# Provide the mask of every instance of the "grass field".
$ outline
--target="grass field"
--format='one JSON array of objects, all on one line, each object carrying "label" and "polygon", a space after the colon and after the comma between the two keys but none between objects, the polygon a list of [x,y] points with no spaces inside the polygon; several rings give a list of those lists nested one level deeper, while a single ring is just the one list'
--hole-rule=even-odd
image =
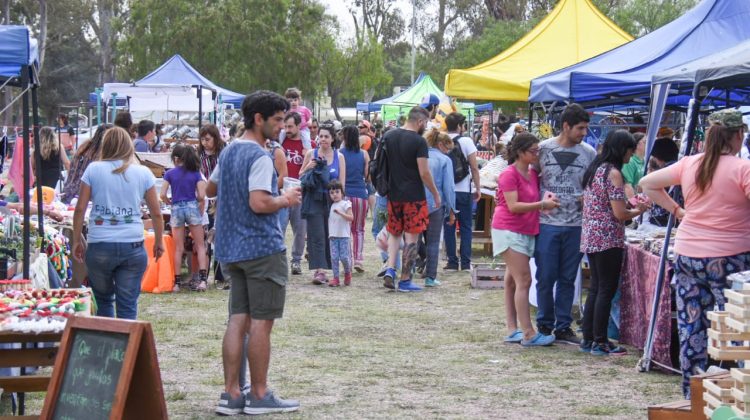
[{"label": "grass field", "polygon": [[[635,368],[639,353],[631,348],[628,356],[616,358],[598,358],[578,352],[577,346],[558,344],[548,348],[529,349],[501,343],[505,334],[503,290],[471,290],[469,273],[440,274],[443,286],[413,294],[387,292],[375,275],[381,265],[371,237],[367,235],[366,273],[356,274],[351,287],[332,288],[312,285],[310,272],[290,277],[285,315],[274,327],[270,385],[281,396],[301,400],[301,410],[284,418],[467,418],[622,419],[645,418],[647,405],[681,399],[678,376],[659,373],[638,373]],[[183,419],[210,419],[223,386],[221,341],[225,328],[228,292],[212,289],[207,293],[145,294],[140,298],[139,319],[151,322],[155,331],[163,382],[170,418]],[[30,412],[39,412],[41,398],[32,398]]]}]

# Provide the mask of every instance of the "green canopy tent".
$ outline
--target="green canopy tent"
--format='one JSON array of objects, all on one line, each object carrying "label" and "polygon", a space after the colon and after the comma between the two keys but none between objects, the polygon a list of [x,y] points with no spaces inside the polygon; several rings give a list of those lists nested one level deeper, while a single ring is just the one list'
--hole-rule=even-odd
[{"label": "green canopy tent", "polygon": [[[429,94],[433,94],[441,98],[445,95],[443,92],[435,83],[429,75],[422,73],[414,84],[410,88],[391,98],[387,103],[383,103],[381,109],[382,121],[393,121],[398,120],[401,115],[406,115],[412,107],[420,105],[424,97]],[[474,103],[457,103],[458,111],[462,113],[471,121],[474,115]]]}]

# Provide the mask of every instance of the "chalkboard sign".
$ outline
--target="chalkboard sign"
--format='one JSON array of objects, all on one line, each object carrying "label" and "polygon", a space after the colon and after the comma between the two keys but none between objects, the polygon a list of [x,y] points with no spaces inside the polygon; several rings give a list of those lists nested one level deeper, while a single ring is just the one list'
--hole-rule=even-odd
[{"label": "chalkboard sign", "polygon": [[87,330],[76,330],[74,334],[73,342],[63,374],[63,381],[59,391],[58,401],[52,418],[60,420],[89,419],[109,419],[111,411],[113,399],[119,379],[128,342],[128,334],[102,332]]},{"label": "chalkboard sign", "polygon": [[153,335],[150,324],[137,321],[117,320],[109,318],[73,316],[69,319],[62,339],[40,418],[57,420],[76,419],[94,420],[101,419],[153,419],[167,418],[167,413]]}]

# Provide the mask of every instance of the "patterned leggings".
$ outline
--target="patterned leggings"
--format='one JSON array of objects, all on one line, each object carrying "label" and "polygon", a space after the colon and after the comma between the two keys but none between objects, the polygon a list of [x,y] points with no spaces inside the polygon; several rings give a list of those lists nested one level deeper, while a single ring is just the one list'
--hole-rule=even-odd
[{"label": "patterned leggings", "polygon": [[329,238],[330,243],[331,263],[334,278],[339,279],[339,262],[341,262],[344,268],[344,274],[351,274],[351,271],[350,238],[344,238],[333,237]]},{"label": "patterned leggings", "polygon": [[725,301],[723,291],[727,286],[727,276],[734,273],[750,269],[750,252],[727,257],[703,258],[692,258],[678,255],[674,270],[674,283],[676,287],[676,300],[680,346],[680,365],[683,376],[682,389],[685,397],[690,399],[690,376],[706,369],[707,359],[707,331],[709,324],[706,312],[714,309],[714,305],[718,306],[719,310],[723,310]]},{"label": "patterned leggings", "polygon": [[366,198],[348,197],[352,204],[352,210],[354,219],[351,224],[352,245],[354,264],[362,264],[364,260],[363,250],[364,240],[365,219],[368,211],[368,202]]}]

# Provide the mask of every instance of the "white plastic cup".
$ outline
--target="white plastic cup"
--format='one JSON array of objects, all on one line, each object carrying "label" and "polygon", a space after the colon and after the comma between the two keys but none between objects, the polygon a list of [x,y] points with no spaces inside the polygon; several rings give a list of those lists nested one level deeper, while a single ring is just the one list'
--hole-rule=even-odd
[{"label": "white plastic cup", "polygon": [[283,182],[283,189],[286,190],[290,188],[299,187],[301,187],[301,181],[298,179],[290,177],[284,177]]}]

